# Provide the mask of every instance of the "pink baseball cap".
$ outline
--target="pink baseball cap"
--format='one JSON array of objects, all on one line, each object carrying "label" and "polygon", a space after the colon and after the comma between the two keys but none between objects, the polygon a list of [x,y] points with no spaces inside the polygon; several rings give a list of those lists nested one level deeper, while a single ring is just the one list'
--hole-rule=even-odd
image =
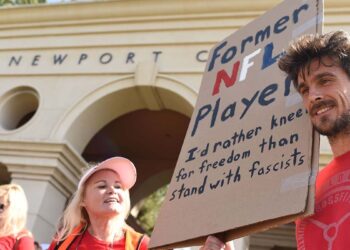
[{"label": "pink baseball cap", "polygon": [[122,157],[112,157],[100,163],[86,171],[86,172],[81,178],[78,185],[78,189],[80,189],[83,184],[88,180],[88,178],[98,171],[103,170],[111,170],[118,174],[120,178],[121,182],[124,187],[124,188],[129,189],[135,184],[137,176],[136,168],[132,162],[126,158]]}]

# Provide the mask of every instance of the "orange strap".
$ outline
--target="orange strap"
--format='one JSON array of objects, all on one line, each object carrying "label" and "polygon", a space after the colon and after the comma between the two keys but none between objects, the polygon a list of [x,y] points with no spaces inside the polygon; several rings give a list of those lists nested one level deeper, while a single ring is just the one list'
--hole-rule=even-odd
[{"label": "orange strap", "polygon": [[[141,234],[133,230],[133,229],[129,227],[126,229],[125,242],[125,250],[138,250],[142,241],[143,237],[143,234]],[[80,225],[75,228],[74,228],[72,232],[62,243],[57,249],[58,250],[66,250],[74,240],[81,231],[83,227],[84,226]]]},{"label": "orange strap", "polygon": [[72,233],[65,239],[59,247],[58,250],[66,250],[72,242],[81,231],[83,227],[83,225],[81,224],[79,225],[73,229]]},{"label": "orange strap", "polygon": [[131,229],[127,229],[126,231],[125,242],[125,250],[138,250],[140,246],[141,240],[142,242],[143,235]]}]

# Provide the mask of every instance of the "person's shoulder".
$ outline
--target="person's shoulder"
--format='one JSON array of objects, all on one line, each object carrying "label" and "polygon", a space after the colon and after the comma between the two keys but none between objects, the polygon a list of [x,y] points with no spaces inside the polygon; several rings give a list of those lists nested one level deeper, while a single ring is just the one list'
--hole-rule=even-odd
[{"label": "person's shoulder", "polygon": [[149,236],[143,233],[138,232],[131,227],[127,225],[123,228],[130,233],[128,234],[133,238],[134,238],[133,242],[134,240],[135,247],[137,244],[137,249],[142,250],[147,250],[148,248],[149,243],[150,239]]},{"label": "person's shoulder", "polygon": [[17,234],[16,239],[18,240],[24,237],[33,238],[33,237],[32,233],[28,230],[27,229],[23,229],[22,231]]},{"label": "person's shoulder", "polygon": [[58,243],[58,240],[57,242],[54,238],[54,240],[52,240],[49,246],[48,250],[54,250]]},{"label": "person's shoulder", "polygon": [[144,234],[142,238],[142,241],[141,241],[139,249],[142,250],[147,250],[148,248],[149,243],[150,239],[148,236],[149,235]]},{"label": "person's shoulder", "polygon": [[31,232],[27,230],[22,230],[21,232],[17,234],[16,239],[16,245],[15,249],[20,250],[33,250],[35,249],[33,236]]},{"label": "person's shoulder", "polygon": [[1,250],[6,249],[8,249],[5,247],[9,246],[13,246],[15,244],[16,240],[14,236],[10,235],[6,236],[4,236],[0,237],[0,248]]}]

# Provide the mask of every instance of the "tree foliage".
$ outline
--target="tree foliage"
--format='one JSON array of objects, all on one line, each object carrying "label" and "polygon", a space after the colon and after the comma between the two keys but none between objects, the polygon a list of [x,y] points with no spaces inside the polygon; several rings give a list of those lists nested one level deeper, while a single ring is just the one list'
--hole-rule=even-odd
[{"label": "tree foliage", "polygon": [[46,3],[46,0],[0,0],[0,6],[8,6],[21,5],[38,4],[42,3]]},{"label": "tree foliage", "polygon": [[167,185],[159,189],[146,198],[144,199],[143,203],[140,208],[139,212],[136,218],[138,222],[146,232],[149,236],[152,233],[157,216],[159,212],[159,210],[163,201],[164,200],[167,189]]}]

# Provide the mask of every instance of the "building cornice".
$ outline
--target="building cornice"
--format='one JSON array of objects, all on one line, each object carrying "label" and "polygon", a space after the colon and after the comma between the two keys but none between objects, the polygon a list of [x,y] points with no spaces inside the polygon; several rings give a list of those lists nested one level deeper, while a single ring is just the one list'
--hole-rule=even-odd
[{"label": "building cornice", "polygon": [[[1,26],[5,25],[52,22],[53,23],[58,22],[62,23],[76,21],[83,22],[87,20],[117,19],[152,19],[158,17],[178,17],[192,15],[207,15],[205,14],[215,15],[227,13],[245,13],[253,16],[258,15],[273,7],[281,2],[280,0],[253,0],[249,1],[243,0],[190,0],[173,0],[169,1],[159,0],[121,0],[119,1],[105,1],[83,2],[78,2],[66,4],[49,4],[26,6],[6,7],[0,8],[0,22]],[[335,12],[350,13],[350,1],[344,0],[327,0],[325,3],[325,10],[326,14]]]},{"label": "building cornice", "polygon": [[170,1],[158,0],[123,0],[119,1],[106,1],[84,2],[64,4],[51,4],[26,6],[6,7],[0,9],[0,24],[7,24],[35,22],[52,22],[65,20],[66,21],[97,19],[120,18],[145,18],[149,17],[200,14],[209,14],[228,12],[238,12],[251,10],[254,5],[254,11],[264,11],[280,2],[277,0],[272,1],[260,0],[255,0],[253,5],[251,1],[240,0],[236,1],[228,0],[218,0],[214,1],[210,0],[174,0]]},{"label": "building cornice", "polygon": [[76,185],[81,174],[82,169],[87,166],[85,161],[81,157],[68,143],[46,142],[14,141],[8,140],[4,141],[0,139],[0,155],[1,163],[7,167],[9,172],[11,172],[11,177],[13,178],[48,181],[56,187],[68,198],[76,189]]}]

